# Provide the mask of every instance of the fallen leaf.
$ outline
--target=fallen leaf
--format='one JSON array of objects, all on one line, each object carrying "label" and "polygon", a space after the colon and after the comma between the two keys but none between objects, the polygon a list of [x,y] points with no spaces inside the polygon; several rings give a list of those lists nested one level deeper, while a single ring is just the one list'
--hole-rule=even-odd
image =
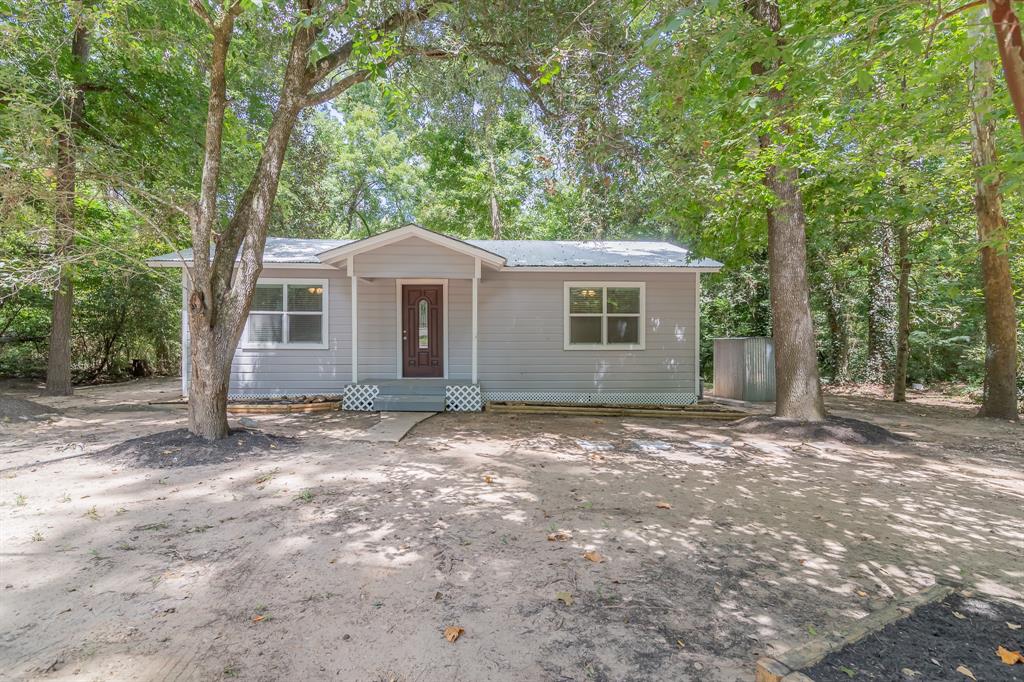
[{"label": "fallen leaf", "polygon": [[868,593],[859,590],[858,592],[857,590],[857,595],[863,598],[868,596]]},{"label": "fallen leaf", "polygon": [[1022,628],[1021,624],[1014,623],[1010,622],[1006,622],[1007,627],[1012,630],[1018,630]]},{"label": "fallen leaf", "polygon": [[571,533],[563,531],[559,531],[551,533],[547,536],[547,541],[565,541],[571,539]]},{"label": "fallen leaf", "polygon": [[685,645],[682,639],[677,639],[677,642],[676,642],[679,648],[684,648]]},{"label": "fallen leaf", "polygon": [[556,592],[555,595],[556,600],[562,601],[566,606],[571,606],[574,600],[573,599],[572,594],[566,591]]},{"label": "fallen leaf", "polygon": [[955,610],[952,612],[955,617],[959,619],[966,619],[965,615]]},{"label": "fallen leaf", "polygon": [[1000,645],[997,649],[996,652],[1004,664],[1009,665],[1014,665],[1018,663],[1024,663],[1024,658],[1020,651],[1012,651],[1007,649]]},{"label": "fallen leaf", "polygon": [[968,677],[973,680],[977,680],[977,679],[971,670],[963,665],[961,665],[956,668],[956,671]]},{"label": "fallen leaf", "polygon": [[464,628],[456,626],[449,626],[444,629],[444,638],[449,642],[453,643],[465,632]]},{"label": "fallen leaf", "polygon": [[483,481],[487,484],[489,485],[493,483],[493,477],[490,475],[484,475],[483,477]]},{"label": "fallen leaf", "polygon": [[590,550],[583,554],[584,558],[592,562],[599,563],[604,561],[604,557],[596,550]]},{"label": "fallen leaf", "polygon": [[656,507],[660,509],[670,509],[673,507],[672,506],[669,502],[663,501],[656,503]]},{"label": "fallen leaf", "polygon": [[265,615],[260,614],[258,615],[253,616],[252,621],[254,623],[258,623],[264,621],[266,617]]},{"label": "fallen leaf", "polygon": [[922,674],[920,672],[909,668],[901,668],[901,674],[908,678],[913,678]]}]

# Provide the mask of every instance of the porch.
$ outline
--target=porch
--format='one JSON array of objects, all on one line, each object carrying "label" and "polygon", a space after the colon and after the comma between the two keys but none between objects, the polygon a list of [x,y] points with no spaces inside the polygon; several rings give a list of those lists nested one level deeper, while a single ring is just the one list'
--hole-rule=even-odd
[{"label": "porch", "polygon": [[368,380],[345,387],[342,409],[360,411],[429,412],[456,411],[481,411],[483,403],[480,387],[469,380],[437,378],[421,378],[417,379],[391,379]]}]

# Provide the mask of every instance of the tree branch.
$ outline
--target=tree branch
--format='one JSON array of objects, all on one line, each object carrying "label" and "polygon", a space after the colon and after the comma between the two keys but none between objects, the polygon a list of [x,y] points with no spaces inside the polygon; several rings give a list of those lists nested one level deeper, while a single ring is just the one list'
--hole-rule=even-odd
[{"label": "tree branch", "polygon": [[[316,85],[351,58],[354,48],[354,42],[350,40],[329,54],[317,61],[308,74],[309,82],[311,87]],[[409,9],[394,13],[387,18],[373,30],[379,35],[386,35],[410,25],[424,21],[429,17],[429,12],[434,3],[428,3],[418,8]]]}]

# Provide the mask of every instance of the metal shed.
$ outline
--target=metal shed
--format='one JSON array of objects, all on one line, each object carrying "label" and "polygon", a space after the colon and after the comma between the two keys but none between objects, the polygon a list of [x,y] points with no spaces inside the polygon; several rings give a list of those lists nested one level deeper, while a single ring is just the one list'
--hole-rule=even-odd
[{"label": "metal shed", "polygon": [[714,373],[714,396],[750,401],[775,401],[775,375],[774,352],[772,341],[769,337],[740,337],[738,338],[715,338],[713,355]]}]

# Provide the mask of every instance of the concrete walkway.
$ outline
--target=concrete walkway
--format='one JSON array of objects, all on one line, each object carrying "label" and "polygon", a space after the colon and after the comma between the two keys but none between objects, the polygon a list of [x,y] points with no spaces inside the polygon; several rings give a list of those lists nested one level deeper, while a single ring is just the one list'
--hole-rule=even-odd
[{"label": "concrete walkway", "polygon": [[380,422],[363,432],[354,435],[350,438],[356,441],[397,443],[417,424],[435,414],[435,412],[391,412],[385,411],[380,413]]}]

